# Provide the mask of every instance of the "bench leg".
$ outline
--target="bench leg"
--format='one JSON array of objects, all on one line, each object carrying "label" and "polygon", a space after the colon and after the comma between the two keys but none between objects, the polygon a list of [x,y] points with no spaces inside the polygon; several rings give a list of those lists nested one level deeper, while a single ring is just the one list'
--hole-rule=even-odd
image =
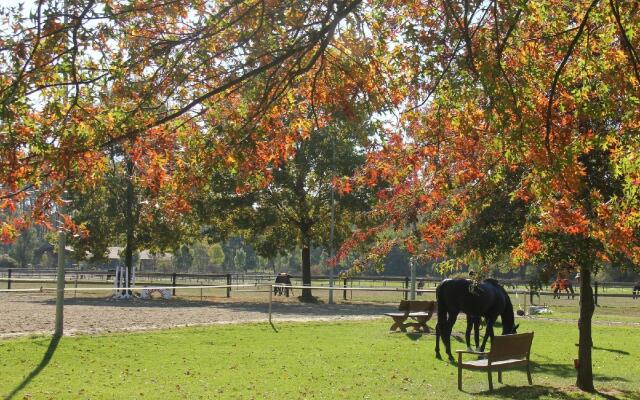
[{"label": "bench leg", "polygon": [[502,383],[502,371],[500,370],[498,370],[498,382],[501,383]]},{"label": "bench leg", "polygon": [[420,331],[427,333],[430,331],[429,327],[426,325],[427,319],[426,317],[418,317],[417,320],[417,330]]},{"label": "bench leg", "polygon": [[530,368],[530,364],[528,362],[526,367],[527,371],[527,376],[529,385],[533,385],[532,380]]},{"label": "bench leg", "polygon": [[462,354],[460,353],[458,353],[458,361],[457,365],[458,369],[458,390],[461,391],[462,391]]},{"label": "bench leg", "polygon": [[490,391],[493,391],[493,389],[492,374],[491,370],[488,370],[487,372],[488,376],[488,380],[489,388]]},{"label": "bench leg", "polygon": [[404,326],[405,328],[412,327],[414,332],[419,332],[423,331],[423,325],[417,322],[411,322],[404,324]]},{"label": "bench leg", "polygon": [[398,329],[399,329],[403,332],[406,332],[406,328],[404,326],[404,322],[407,318],[399,317],[392,317],[394,321],[394,322],[390,328],[390,331],[394,331]]}]

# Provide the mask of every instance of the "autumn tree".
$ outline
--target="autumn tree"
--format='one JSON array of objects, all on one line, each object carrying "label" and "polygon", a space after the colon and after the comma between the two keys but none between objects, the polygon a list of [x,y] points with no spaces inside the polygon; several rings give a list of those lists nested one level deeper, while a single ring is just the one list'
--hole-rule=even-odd
[{"label": "autumn tree", "polygon": [[[302,266],[303,284],[311,285],[311,250],[313,245],[328,248],[331,217],[331,193],[334,177],[352,173],[364,160],[357,143],[365,141],[369,131],[361,126],[350,124],[344,121],[334,121],[332,126],[311,134],[309,139],[294,144],[294,156],[271,171],[271,178],[264,188],[238,195],[235,190],[236,182],[227,173],[213,178],[218,188],[226,184],[226,191],[214,190],[215,198],[208,199],[202,206],[203,215],[216,219],[208,225],[217,227],[218,232],[222,233],[226,226],[229,232],[242,232],[255,247],[257,252],[264,257],[271,258],[299,249],[300,255],[298,259]],[[340,242],[349,232],[354,221],[354,213],[365,208],[367,201],[365,193],[345,193],[341,196],[336,196],[336,243]],[[303,290],[303,300],[312,300],[311,290]],[[335,148],[335,162],[331,155]],[[222,215],[225,221],[220,221]]]},{"label": "autumn tree", "polygon": [[73,185],[67,196],[67,207],[76,225],[85,228],[91,234],[85,235],[77,235],[69,240],[80,260],[89,254],[94,261],[103,260],[109,246],[122,245],[124,262],[131,278],[135,252],[145,249],[158,251],[169,250],[180,250],[178,244],[188,239],[193,225],[187,224],[183,218],[163,212],[158,204],[163,203],[162,197],[165,193],[161,190],[154,191],[149,188],[149,184],[140,181],[147,176],[141,173],[128,156],[117,146],[113,146],[108,156],[108,163],[104,168],[104,175],[91,186]]},{"label": "autumn tree", "polygon": [[[526,203],[526,219],[520,230],[520,243],[509,253],[516,266],[556,248],[567,249],[565,261],[582,273],[578,387],[594,391],[591,361],[591,318],[590,275],[598,261],[626,258],[638,264],[638,193],[640,166],[638,151],[640,65],[638,60],[640,15],[637,2],[622,0],[514,0],[397,0],[293,2],[198,1],[148,2],[73,0],[66,2],[47,0],[35,3],[28,19],[18,10],[3,9],[0,33],[0,174],[1,240],[12,241],[31,219],[43,223],[60,208],[64,191],[75,183],[90,187],[102,178],[105,149],[120,143],[150,189],[166,194],[158,204],[163,212],[183,214],[196,207],[198,192],[212,191],[211,174],[231,170],[237,197],[268,186],[278,168],[294,158],[300,143],[331,125],[333,110],[321,111],[324,104],[347,110],[354,104],[371,103],[371,116],[383,122],[366,158],[367,167],[342,183],[343,190],[363,186],[376,188],[378,204],[367,217],[367,225],[341,250],[343,255],[358,244],[378,240],[368,256],[378,264],[393,246],[402,247],[419,258],[441,258],[465,236],[464,226],[483,212],[487,188],[500,187],[508,172],[524,169],[509,197]],[[38,195],[29,213],[16,213],[16,206],[33,189]],[[335,66],[332,84],[326,85],[321,72]]]},{"label": "autumn tree", "polygon": [[[203,159],[219,162],[235,152],[242,152],[245,141],[272,143],[288,132],[261,131],[261,135],[248,138],[220,133],[216,128],[221,120],[236,119],[239,125],[251,126],[285,95],[295,79],[308,73],[327,49],[340,23],[358,7],[360,0],[319,2],[262,2],[153,1],[147,2],[75,0],[64,2],[47,0],[36,2],[27,13],[18,8],[2,8],[0,17],[4,20],[0,33],[0,206],[8,210],[30,190],[37,189],[38,199],[30,213],[31,219],[41,222],[52,211],[70,181],[90,184],[101,176],[94,166],[105,159],[104,150],[117,143],[136,143],[155,161],[144,172],[153,175],[175,163],[145,144],[162,144],[169,135]],[[233,106],[246,84],[259,78],[260,84],[250,86],[255,99],[239,112]],[[16,237],[21,217],[13,216],[2,220],[2,237],[6,242]],[[261,174],[265,166],[264,157],[257,157],[252,173]],[[187,173],[193,187],[201,176],[190,169]],[[136,164],[136,144],[129,149]]]},{"label": "autumn tree", "polygon": [[[473,229],[500,235],[508,233],[509,253],[512,265],[541,260],[556,262],[580,272],[581,286],[577,386],[586,391],[594,391],[591,354],[591,319],[594,311],[590,279],[598,263],[622,259],[639,264],[638,175],[639,77],[637,28],[640,23],[637,3],[621,1],[466,1],[438,1],[378,2],[370,20],[378,54],[386,54],[389,66],[407,79],[399,120],[368,158],[368,166],[349,182],[363,184],[375,175],[379,201],[369,218],[380,221],[376,227],[359,232],[343,249],[343,255],[368,238],[378,238],[368,257],[374,263],[394,245],[401,245],[419,257],[444,259],[452,248],[498,250],[491,243],[471,242]],[[509,209],[518,210],[509,226],[500,227],[501,216],[491,209],[501,202]],[[393,228],[397,235],[390,239],[385,232]]]}]

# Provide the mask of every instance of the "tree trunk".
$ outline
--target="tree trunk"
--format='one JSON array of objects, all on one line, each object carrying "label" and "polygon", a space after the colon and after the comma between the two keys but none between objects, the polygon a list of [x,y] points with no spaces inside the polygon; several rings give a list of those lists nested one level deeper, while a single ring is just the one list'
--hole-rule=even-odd
[{"label": "tree trunk", "polygon": [[[302,253],[302,280],[303,286],[311,286],[311,273],[310,269],[311,265],[310,256],[310,245],[311,239],[306,235],[303,236]],[[301,299],[304,301],[313,301],[315,300],[312,294],[311,289],[303,289]]]},{"label": "tree trunk", "polygon": [[581,280],[580,287],[580,317],[578,322],[579,332],[578,362],[576,386],[585,391],[591,392],[595,391],[593,382],[592,359],[592,331],[591,333],[592,317],[595,309],[592,289],[591,284],[591,268],[587,266],[580,266],[580,276]]},{"label": "tree trunk", "polygon": [[126,194],[125,207],[126,233],[125,260],[125,266],[128,272],[127,287],[131,286],[133,267],[133,253],[135,248],[134,237],[135,220],[134,215],[134,199],[135,201],[133,182],[132,183],[134,164],[132,160],[128,159],[126,165]]}]

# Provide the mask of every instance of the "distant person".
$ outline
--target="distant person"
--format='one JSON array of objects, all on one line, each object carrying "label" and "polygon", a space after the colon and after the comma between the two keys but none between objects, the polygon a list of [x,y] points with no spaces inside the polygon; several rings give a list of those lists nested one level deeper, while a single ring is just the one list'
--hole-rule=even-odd
[{"label": "distant person", "polygon": [[[420,290],[424,289],[425,285],[425,281],[424,279],[420,279],[419,281],[418,279],[417,289]],[[419,291],[417,293],[418,296],[422,296],[423,292]]]}]

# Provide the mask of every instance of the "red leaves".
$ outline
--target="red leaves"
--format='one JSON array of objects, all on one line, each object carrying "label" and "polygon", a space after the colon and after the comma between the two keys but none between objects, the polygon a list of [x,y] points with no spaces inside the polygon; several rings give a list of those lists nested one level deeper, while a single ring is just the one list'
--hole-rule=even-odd
[{"label": "red leaves", "polygon": [[14,227],[4,222],[1,223],[0,232],[0,242],[5,243],[3,244],[8,244],[14,241],[17,236],[16,231]]},{"label": "red leaves", "polygon": [[15,202],[11,199],[6,199],[0,203],[0,210],[4,210],[9,209],[7,210],[11,213],[14,213],[16,210],[16,206]]}]

